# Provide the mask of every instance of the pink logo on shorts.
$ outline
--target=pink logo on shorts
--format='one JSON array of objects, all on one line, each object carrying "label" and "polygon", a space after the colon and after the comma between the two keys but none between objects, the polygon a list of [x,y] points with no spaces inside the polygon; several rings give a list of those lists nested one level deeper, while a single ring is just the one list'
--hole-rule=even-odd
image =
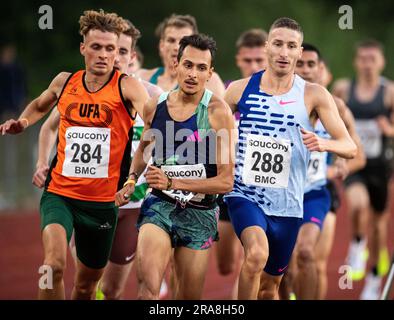
[{"label": "pink logo on shorts", "polygon": [[321,224],[321,220],[317,218],[313,217],[311,217],[311,221],[316,223]]},{"label": "pink logo on shorts", "polygon": [[213,241],[212,237],[208,237],[210,238],[201,246],[201,249],[206,249],[212,246],[213,242]]},{"label": "pink logo on shorts", "polygon": [[279,267],[278,272],[280,272],[280,273],[284,271],[288,266],[284,266],[286,267],[280,268]]}]

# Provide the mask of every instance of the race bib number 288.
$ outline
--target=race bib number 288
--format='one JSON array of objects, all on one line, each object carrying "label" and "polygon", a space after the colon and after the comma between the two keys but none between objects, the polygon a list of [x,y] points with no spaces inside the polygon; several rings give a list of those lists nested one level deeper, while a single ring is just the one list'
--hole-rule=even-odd
[{"label": "race bib number 288", "polygon": [[243,182],[246,184],[260,187],[287,188],[288,184],[291,161],[291,143],[287,140],[278,140],[271,137],[252,135],[248,135],[243,172]]},{"label": "race bib number 288", "polygon": [[65,157],[62,174],[69,177],[98,178],[108,178],[108,170],[110,147],[111,129],[107,128],[81,127],[69,127],[66,131],[65,138],[66,142],[65,153]]}]

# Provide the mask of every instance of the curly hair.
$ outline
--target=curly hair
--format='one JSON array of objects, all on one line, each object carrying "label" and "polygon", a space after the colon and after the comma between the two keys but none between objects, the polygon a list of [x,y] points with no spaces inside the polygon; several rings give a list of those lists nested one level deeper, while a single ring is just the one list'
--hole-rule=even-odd
[{"label": "curly hair", "polygon": [[91,10],[84,11],[84,14],[80,17],[79,21],[80,27],[80,33],[84,38],[90,30],[99,30],[105,32],[109,32],[114,33],[119,36],[123,31],[123,20],[115,13],[108,13],[101,9],[99,11]]}]

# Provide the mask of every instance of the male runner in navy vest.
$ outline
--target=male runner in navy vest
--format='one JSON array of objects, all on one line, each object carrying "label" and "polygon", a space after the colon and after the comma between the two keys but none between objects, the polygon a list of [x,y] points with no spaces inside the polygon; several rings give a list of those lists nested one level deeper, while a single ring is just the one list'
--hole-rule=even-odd
[{"label": "male runner in navy vest", "polygon": [[206,83],[213,73],[212,61],[216,50],[216,44],[211,38],[201,35],[192,35],[182,38],[178,54],[177,70],[179,89],[162,94],[159,98],[151,101],[144,109],[144,121],[145,125],[143,138],[135,154],[130,170],[130,177],[123,189],[118,192],[116,198],[118,204],[125,204],[129,195],[133,192],[136,179],[143,171],[151,153],[147,148],[151,141],[147,139],[147,134],[152,134],[154,138],[153,166],[149,166],[145,181],[153,188],[151,195],[145,197],[138,223],[139,231],[136,260],[139,285],[138,298],[145,299],[157,299],[164,273],[174,247],[174,264],[177,277],[175,292],[175,299],[200,299],[208,263],[209,249],[217,238],[217,222],[219,212],[216,201],[216,194],[229,192],[233,187],[234,155],[235,143],[232,136],[234,129],[234,120],[230,109],[224,101],[205,88]]}]

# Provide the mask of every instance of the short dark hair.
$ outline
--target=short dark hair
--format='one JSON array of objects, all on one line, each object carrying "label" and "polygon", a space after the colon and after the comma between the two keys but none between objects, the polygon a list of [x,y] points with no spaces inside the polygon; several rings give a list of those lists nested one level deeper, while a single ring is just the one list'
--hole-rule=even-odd
[{"label": "short dark hair", "polygon": [[167,27],[186,28],[191,28],[193,33],[194,34],[198,33],[198,29],[196,20],[193,16],[189,15],[182,15],[172,14],[172,15],[164,19],[157,27],[155,31],[155,35],[160,39],[162,39],[164,35],[164,32]]},{"label": "short dark hair", "polygon": [[286,17],[281,17],[274,21],[269,30],[270,33],[273,29],[282,28],[288,28],[286,29],[294,30],[300,33],[303,39],[303,31],[299,23],[293,19]]},{"label": "short dark hair", "polygon": [[179,43],[179,47],[177,59],[178,63],[180,61],[183,54],[184,49],[188,46],[191,46],[198,49],[203,50],[201,51],[209,50],[211,54],[211,64],[212,66],[213,62],[217,49],[215,40],[212,38],[206,35],[202,34],[193,34],[195,35],[186,36],[181,39]]},{"label": "short dark hair", "polygon": [[250,29],[242,33],[239,37],[236,42],[236,46],[237,50],[238,50],[243,47],[252,48],[264,46],[267,39],[267,32],[262,29],[256,28],[252,29]]},{"label": "short dark hair", "polygon": [[382,44],[378,41],[374,39],[367,39],[357,43],[355,48],[357,53],[357,51],[358,49],[363,48],[374,48],[379,49],[382,53],[383,55],[384,51],[384,48]]},{"label": "short dark hair", "polygon": [[311,44],[307,43],[303,43],[302,45],[304,53],[305,52],[307,51],[314,52],[317,54],[318,58],[319,62],[320,61],[322,60],[322,56],[320,50],[315,46]]}]

